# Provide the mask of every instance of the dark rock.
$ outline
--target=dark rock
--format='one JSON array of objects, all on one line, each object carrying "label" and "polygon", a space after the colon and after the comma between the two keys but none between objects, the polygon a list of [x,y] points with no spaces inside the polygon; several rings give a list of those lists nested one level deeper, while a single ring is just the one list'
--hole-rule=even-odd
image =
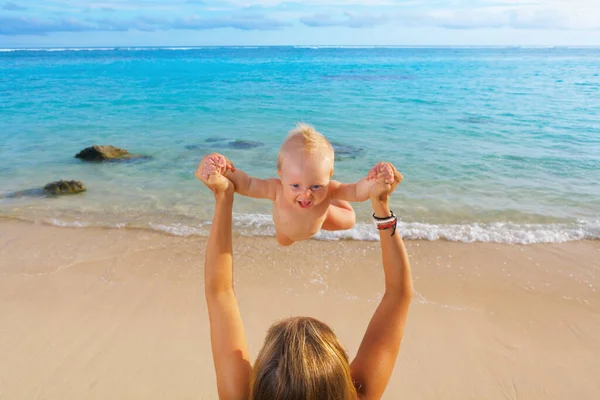
[{"label": "dark rock", "polygon": [[223,149],[227,148],[245,150],[259,147],[264,146],[264,143],[255,141],[243,140],[236,140],[230,141],[226,139],[222,139],[214,137],[205,139],[205,144],[194,144],[186,145],[185,148],[189,150],[205,150],[210,151],[210,149]]},{"label": "dark rock", "polygon": [[87,190],[85,186],[81,181],[67,181],[61,180],[59,181],[52,182],[44,186],[43,190],[46,195],[51,195],[76,194]]},{"label": "dark rock", "polygon": [[334,148],[335,154],[335,161],[342,161],[348,159],[355,159],[363,155],[364,149],[350,145],[342,144],[335,142],[330,142]]},{"label": "dark rock", "polygon": [[87,161],[96,161],[94,162],[105,161],[131,160],[138,159],[148,159],[152,157],[143,155],[133,154],[126,150],[109,145],[105,146],[94,145],[81,151],[74,157]]},{"label": "dark rock", "polygon": [[265,144],[263,143],[254,141],[242,140],[234,140],[236,141],[229,142],[228,146],[231,148],[236,149],[250,149],[262,146]]},{"label": "dark rock", "polygon": [[210,138],[206,138],[205,141],[207,143],[211,143],[224,141],[226,140],[225,138],[215,137],[208,137]]},{"label": "dark rock", "polygon": [[4,195],[0,195],[0,198],[10,198],[33,197],[55,196],[67,194],[76,194],[87,190],[85,186],[81,181],[68,181],[60,180],[48,184],[42,188],[35,188],[12,192]]}]

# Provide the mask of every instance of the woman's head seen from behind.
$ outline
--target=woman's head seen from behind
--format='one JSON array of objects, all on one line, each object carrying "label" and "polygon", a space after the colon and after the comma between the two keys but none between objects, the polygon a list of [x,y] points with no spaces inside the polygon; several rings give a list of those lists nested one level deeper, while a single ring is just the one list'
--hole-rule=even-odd
[{"label": "woman's head seen from behind", "polygon": [[356,392],[351,377],[348,357],[332,330],[325,324],[313,318],[305,317],[288,318],[273,325],[269,330],[253,368],[250,386],[250,400],[356,400]]}]

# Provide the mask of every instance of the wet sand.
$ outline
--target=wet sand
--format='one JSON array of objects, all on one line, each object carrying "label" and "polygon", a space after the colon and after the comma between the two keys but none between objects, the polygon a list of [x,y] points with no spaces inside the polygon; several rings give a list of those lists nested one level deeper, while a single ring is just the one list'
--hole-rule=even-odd
[{"label": "wet sand", "polygon": [[[207,314],[203,291],[203,261],[206,238],[173,236],[140,230],[58,228],[10,220],[0,221],[0,399],[217,399],[210,347]],[[590,241],[520,246],[499,244],[408,241],[416,292],[397,365],[384,399],[599,399],[600,395],[600,241]],[[353,357],[384,286],[378,243],[354,241],[306,241],[283,249],[273,238],[234,237],[236,290],[247,333],[251,356],[256,356],[270,323],[289,316],[310,315],[327,322],[335,331]]]}]

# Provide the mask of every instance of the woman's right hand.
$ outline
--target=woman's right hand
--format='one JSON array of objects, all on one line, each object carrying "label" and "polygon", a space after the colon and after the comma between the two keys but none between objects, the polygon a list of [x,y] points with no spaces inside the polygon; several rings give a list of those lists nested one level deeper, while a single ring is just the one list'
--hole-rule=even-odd
[{"label": "woman's right hand", "polygon": [[201,161],[195,173],[196,178],[203,182],[214,194],[225,193],[234,193],[234,186],[232,182],[224,176],[225,172],[228,170],[235,171],[234,165],[224,156],[217,153],[213,153],[204,157]]}]

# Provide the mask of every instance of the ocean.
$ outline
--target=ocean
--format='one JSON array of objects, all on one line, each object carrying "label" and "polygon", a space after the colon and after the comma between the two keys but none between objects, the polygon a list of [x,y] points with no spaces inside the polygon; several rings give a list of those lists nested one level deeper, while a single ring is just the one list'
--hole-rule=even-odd
[{"label": "ocean", "polygon": [[[206,47],[178,48],[0,49],[0,216],[62,226],[154,229],[176,235],[208,235],[213,204],[211,194],[192,174],[203,155],[215,151],[225,154],[242,170],[262,178],[275,177],[278,147],[297,122],[310,123],[333,142],[337,150],[335,179],[348,183],[362,178],[376,161],[392,161],[406,177],[391,199],[392,208],[401,220],[399,231],[408,239],[495,242],[529,244],[600,238],[600,48],[422,48],[362,47]],[[273,236],[270,202],[238,197],[234,209],[234,229],[241,235]],[[111,144],[152,158],[132,162],[89,164],[74,158],[75,153],[94,144]],[[368,203],[355,204],[358,225],[350,231],[318,233],[317,239],[376,240]],[[57,179],[82,180],[89,190],[82,194],[54,198],[39,196],[35,189]]]}]

